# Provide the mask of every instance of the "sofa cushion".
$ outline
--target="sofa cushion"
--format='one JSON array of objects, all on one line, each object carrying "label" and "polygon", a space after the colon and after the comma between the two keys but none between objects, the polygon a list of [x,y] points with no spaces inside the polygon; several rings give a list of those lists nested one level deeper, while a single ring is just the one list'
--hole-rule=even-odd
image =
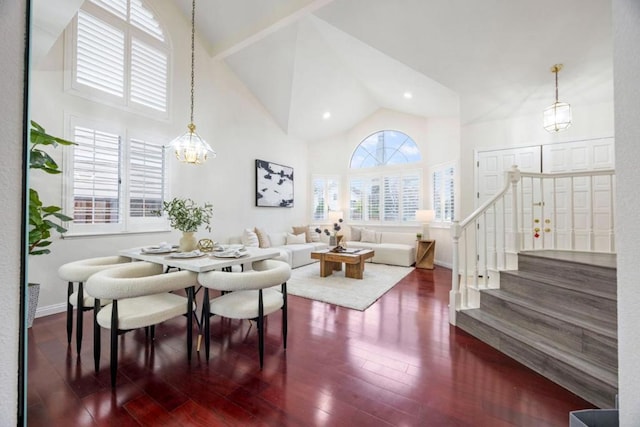
[{"label": "sofa cushion", "polygon": [[352,226],[350,229],[350,240],[355,241],[361,241],[361,234],[362,228]]},{"label": "sofa cushion", "polygon": [[305,236],[305,242],[309,244],[312,240],[311,239],[311,235],[309,231],[309,227],[310,226],[307,225],[303,226],[294,226],[292,227],[294,236],[295,235],[304,234]]},{"label": "sofa cushion", "polygon": [[258,238],[260,248],[267,248],[271,247],[271,243],[268,234],[262,229],[255,227],[255,232]]},{"label": "sofa cushion", "polygon": [[377,238],[376,231],[372,230],[363,229],[362,231],[361,229],[361,237],[360,241],[362,242],[371,243],[377,243]]},{"label": "sofa cushion", "polygon": [[304,233],[299,234],[295,234],[287,233],[286,240],[286,245],[306,244],[306,238]]},{"label": "sofa cushion", "polygon": [[245,229],[243,232],[241,239],[241,243],[244,245],[248,247],[258,247],[259,245],[259,241],[257,235],[254,230],[249,229]]}]

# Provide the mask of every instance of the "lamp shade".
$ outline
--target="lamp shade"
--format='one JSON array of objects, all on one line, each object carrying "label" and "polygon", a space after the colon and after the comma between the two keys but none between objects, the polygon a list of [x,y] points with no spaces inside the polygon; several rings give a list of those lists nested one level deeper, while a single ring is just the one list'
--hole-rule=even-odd
[{"label": "lamp shade", "polygon": [[545,130],[549,132],[556,132],[564,130],[570,127],[572,123],[572,116],[570,104],[562,102],[556,102],[545,109],[543,113],[543,125]]},{"label": "lamp shade", "polygon": [[169,147],[174,150],[176,157],[182,162],[194,164],[200,164],[207,160],[207,157],[216,157],[216,153],[207,142],[202,139],[195,131],[195,126],[191,125],[186,133],[175,139],[169,144]]},{"label": "lamp shade", "polygon": [[435,211],[433,210],[416,210],[415,215],[416,221],[423,223],[429,223],[433,221],[435,217]]}]

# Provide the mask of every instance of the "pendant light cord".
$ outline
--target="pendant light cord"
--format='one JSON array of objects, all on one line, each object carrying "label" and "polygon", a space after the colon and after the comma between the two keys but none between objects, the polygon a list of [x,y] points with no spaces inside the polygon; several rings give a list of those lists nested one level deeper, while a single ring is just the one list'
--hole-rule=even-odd
[{"label": "pendant light cord", "polygon": [[193,127],[194,119],[194,95],[195,65],[195,2],[197,1],[193,0],[192,5],[192,17],[191,22],[192,26],[191,37],[191,91],[190,114],[190,123]]},{"label": "pendant light cord", "polygon": [[[558,102],[558,74],[559,70],[557,67],[555,70],[555,100],[557,104]],[[193,89],[192,90],[193,92]]]}]

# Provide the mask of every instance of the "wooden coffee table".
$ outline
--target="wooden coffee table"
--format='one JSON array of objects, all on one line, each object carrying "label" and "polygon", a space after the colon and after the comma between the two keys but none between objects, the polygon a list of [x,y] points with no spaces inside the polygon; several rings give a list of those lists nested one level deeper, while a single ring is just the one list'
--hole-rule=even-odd
[{"label": "wooden coffee table", "polygon": [[311,258],[320,260],[320,276],[325,277],[329,276],[335,271],[341,271],[343,262],[346,266],[345,273],[345,277],[356,279],[363,279],[363,276],[365,260],[372,258],[376,252],[369,249],[362,249],[355,253],[346,253],[332,252],[329,250],[311,252]]}]

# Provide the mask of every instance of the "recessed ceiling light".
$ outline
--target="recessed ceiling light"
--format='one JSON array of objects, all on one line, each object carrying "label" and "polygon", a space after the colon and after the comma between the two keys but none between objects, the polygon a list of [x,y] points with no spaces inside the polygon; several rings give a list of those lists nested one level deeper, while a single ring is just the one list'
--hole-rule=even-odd
[{"label": "recessed ceiling light", "polygon": [[407,99],[411,99],[413,97],[412,93],[407,91],[408,92],[404,92],[403,97]]},{"label": "recessed ceiling light", "polygon": [[326,120],[330,118],[331,117],[331,113],[328,111],[324,113],[322,117],[323,117],[324,120]]}]

